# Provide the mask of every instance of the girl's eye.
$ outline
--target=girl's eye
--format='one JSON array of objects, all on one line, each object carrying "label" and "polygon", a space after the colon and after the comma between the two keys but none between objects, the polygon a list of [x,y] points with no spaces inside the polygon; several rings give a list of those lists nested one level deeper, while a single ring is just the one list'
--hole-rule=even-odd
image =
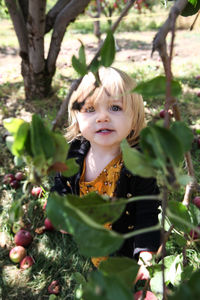
[{"label": "girl's eye", "polygon": [[120,106],[116,105],[112,105],[111,108],[112,111],[121,111],[122,109]]},{"label": "girl's eye", "polygon": [[91,107],[86,107],[84,111],[84,112],[88,112],[88,113],[96,111],[95,110],[93,106],[89,106]]}]

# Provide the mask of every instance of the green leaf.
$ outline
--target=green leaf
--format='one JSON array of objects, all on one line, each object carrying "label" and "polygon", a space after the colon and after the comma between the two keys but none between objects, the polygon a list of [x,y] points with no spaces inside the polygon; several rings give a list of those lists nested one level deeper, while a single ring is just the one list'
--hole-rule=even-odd
[{"label": "green leaf", "polygon": [[193,273],[188,282],[183,281],[173,295],[170,296],[169,294],[168,299],[171,300],[186,300],[190,299],[191,300],[195,300],[199,299],[200,291],[200,283],[199,285],[200,279],[200,270],[197,270],[197,271]]},{"label": "green leaf", "polygon": [[[138,84],[132,91],[140,94],[145,97],[156,97],[165,96],[166,94],[166,77],[164,76],[158,76],[148,81]],[[182,92],[182,89],[180,84],[178,81],[172,80],[171,83],[171,90],[172,96],[176,97],[177,96]]]},{"label": "green leaf", "polygon": [[103,273],[104,274],[109,276],[116,275],[116,276],[119,280],[124,282],[127,286],[132,287],[135,279],[137,275],[139,268],[139,267],[136,261],[127,257],[109,257],[106,261],[102,261],[100,264],[99,268]]},{"label": "green leaf", "polygon": [[178,121],[172,123],[171,130],[176,136],[179,140],[181,143],[183,147],[184,151],[185,152],[189,151],[191,148],[194,137],[192,131],[184,122]]},{"label": "green leaf", "polygon": [[73,176],[75,174],[79,171],[79,166],[76,162],[76,159],[74,158],[69,158],[71,159],[67,159],[65,163],[66,163],[67,169],[66,171],[62,172],[62,176],[63,175],[67,177]]},{"label": "green leaf", "polygon": [[25,144],[28,134],[29,129],[30,131],[30,127],[29,123],[25,122],[21,124],[21,125],[18,129],[15,135],[14,142],[12,146],[12,151],[13,155],[19,156],[23,154],[25,150]]},{"label": "green leaf", "polygon": [[117,220],[124,210],[126,203],[126,202],[122,203],[121,199],[111,200],[106,196],[100,196],[97,192],[93,192],[81,197],[80,197],[73,195],[68,195],[68,201],[73,205],[89,216],[95,221],[102,225],[108,222],[112,223]]},{"label": "green leaf", "polygon": [[187,17],[188,16],[194,15],[195,14],[199,11],[200,7],[200,1],[198,0],[188,0],[188,2],[186,6],[183,10],[181,14],[181,16]]},{"label": "green leaf", "polygon": [[83,75],[87,74],[87,66],[85,65],[78,59],[73,55],[72,60],[72,65],[73,67],[76,71],[78,73],[82,76],[85,76]]},{"label": "green leaf", "polygon": [[192,224],[194,224],[194,226],[198,226],[199,223],[200,225],[200,212],[199,208],[195,207],[197,206],[195,205],[191,203],[190,203],[188,208],[188,212],[189,212]]},{"label": "green leaf", "polygon": [[74,272],[71,277],[71,279],[75,280],[77,284],[82,285],[86,284],[86,280],[84,276],[79,272]]},{"label": "green leaf", "polygon": [[155,177],[156,175],[156,173],[151,164],[147,160],[144,155],[137,150],[133,148],[131,148],[126,140],[123,140],[121,144],[121,146],[123,157],[124,163],[127,169],[131,171],[134,174],[144,177]]},{"label": "green leaf", "polygon": [[[160,159],[163,163],[166,163],[169,158],[173,161],[176,166],[178,166],[181,161],[182,161],[184,154],[183,148],[181,143],[174,133],[172,131],[163,127],[161,127],[157,125],[152,125],[151,127],[147,127],[142,130],[141,135],[140,134],[141,138],[140,145],[146,156],[150,148],[150,156],[152,156],[152,152],[153,153],[155,157]],[[149,143],[150,147],[148,145]]]},{"label": "green leaf", "polygon": [[53,137],[50,130],[45,125],[43,121],[40,116],[39,116],[35,114],[32,116],[31,129],[31,148],[34,155],[35,156],[40,156],[44,155],[46,159],[53,158],[55,151],[55,145]]},{"label": "green leaf", "polygon": [[52,133],[53,138],[54,140],[55,148],[55,152],[53,158],[53,162],[65,162],[66,160],[67,154],[69,149],[69,145],[66,140],[64,136],[62,134],[58,133]]},{"label": "green leaf", "polygon": [[89,70],[94,73],[94,76],[96,74],[101,64],[100,63],[98,59],[94,59],[96,60],[92,61],[91,66],[90,64]]},{"label": "green leaf", "polygon": [[17,118],[7,118],[9,119],[4,119],[3,122],[4,127],[13,135],[15,135],[19,128],[24,122],[25,124],[25,121],[21,119]]},{"label": "green leaf", "polygon": [[[190,216],[187,207],[180,202],[174,200],[170,200],[168,204],[167,214],[171,222],[175,227],[177,229],[186,233],[189,233],[191,229],[190,224],[192,225],[190,221]],[[187,224],[185,223],[186,221],[187,223]]]},{"label": "green leaf", "polygon": [[85,52],[85,48],[82,42],[80,41],[81,42],[81,46],[79,50],[79,60],[82,64],[86,66],[86,59]]},{"label": "green leaf", "polygon": [[47,214],[50,219],[55,227],[62,229],[72,234],[74,234],[74,238],[78,245],[80,253],[86,256],[95,256],[95,257],[107,255],[117,250],[122,244],[124,240],[122,236],[114,231],[105,229],[104,227],[96,222],[77,207],[70,203],[69,199],[69,195],[61,196],[56,193],[51,193],[48,199],[47,206]]},{"label": "green leaf", "polygon": [[109,30],[106,37],[100,52],[101,60],[101,65],[106,66],[104,67],[108,67],[113,63],[115,56],[115,42],[113,34],[111,30]]},{"label": "green leaf", "polygon": [[103,276],[99,271],[95,271],[90,274],[89,280],[86,286],[84,287],[83,292],[83,300],[123,300],[133,300],[133,295],[130,289],[127,288],[125,284],[116,277],[114,276]]}]

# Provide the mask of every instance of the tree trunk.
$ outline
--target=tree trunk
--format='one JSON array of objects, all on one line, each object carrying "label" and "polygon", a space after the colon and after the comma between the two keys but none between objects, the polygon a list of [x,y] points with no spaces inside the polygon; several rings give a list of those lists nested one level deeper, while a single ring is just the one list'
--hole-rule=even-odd
[{"label": "tree trunk", "polygon": [[21,67],[21,71],[23,78],[24,82],[25,96],[27,100],[42,99],[48,97],[51,93],[52,95],[52,89],[51,85],[53,77],[54,74],[49,74],[46,70],[46,68],[42,71],[38,73],[35,73],[33,69],[26,59],[23,59],[22,62]]}]

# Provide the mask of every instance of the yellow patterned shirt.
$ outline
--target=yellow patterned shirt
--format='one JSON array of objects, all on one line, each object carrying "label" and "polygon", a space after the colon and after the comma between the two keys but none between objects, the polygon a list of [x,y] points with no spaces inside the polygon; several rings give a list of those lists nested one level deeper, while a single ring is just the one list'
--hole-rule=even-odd
[{"label": "yellow patterned shirt", "polygon": [[[122,157],[121,153],[111,161],[110,162],[102,171],[98,176],[97,178],[92,181],[88,182],[84,182],[85,174],[85,160],[84,162],[82,174],[80,180],[80,196],[86,195],[87,193],[92,192],[97,192],[101,195],[108,195],[108,196],[113,198],[116,185],[117,180],[118,181],[122,165],[123,165]],[[100,257],[96,258],[92,258],[91,260],[95,267],[99,266],[100,262],[107,259],[107,257]],[[112,226],[110,223],[106,223],[104,227],[111,230]]]}]

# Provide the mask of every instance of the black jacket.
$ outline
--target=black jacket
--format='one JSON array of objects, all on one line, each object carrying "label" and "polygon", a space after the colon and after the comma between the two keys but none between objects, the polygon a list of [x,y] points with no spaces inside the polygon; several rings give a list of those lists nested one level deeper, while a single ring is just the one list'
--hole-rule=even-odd
[{"label": "black jacket", "polygon": [[[155,225],[158,223],[158,217],[159,209],[158,211],[159,202],[154,200],[142,200],[127,204],[126,208],[120,218],[112,224],[112,229],[120,233],[127,233],[134,229],[136,230]],[[151,195],[155,195],[159,194],[159,190],[156,184],[156,180],[153,178],[144,178],[131,174],[123,165],[122,167],[119,179],[116,185],[115,196],[118,198],[128,198],[134,196]],[[68,155],[68,158],[76,158],[77,163],[80,165],[80,169],[78,173],[71,177],[67,178],[58,174],[55,177],[55,184],[50,191],[56,191],[60,194],[67,194],[67,193],[79,195],[79,182],[82,171],[84,159],[90,147],[90,143],[85,140],[76,140],[72,142]],[[160,244],[160,231],[155,231],[138,235],[133,238],[127,239],[117,253],[117,255],[138,258],[138,254],[142,251],[156,251]]]}]

